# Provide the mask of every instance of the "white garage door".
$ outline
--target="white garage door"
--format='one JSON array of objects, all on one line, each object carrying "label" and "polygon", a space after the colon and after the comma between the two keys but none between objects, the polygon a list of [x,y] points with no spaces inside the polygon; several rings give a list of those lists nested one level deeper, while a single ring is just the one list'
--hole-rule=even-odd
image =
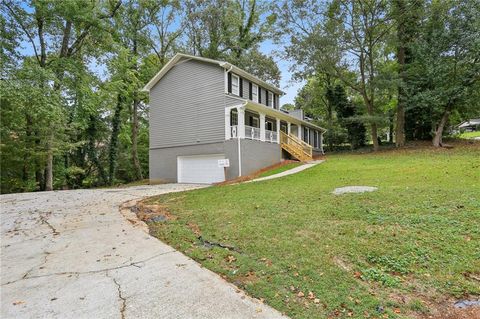
[{"label": "white garage door", "polygon": [[223,154],[218,154],[214,155],[181,156],[177,157],[177,174],[179,183],[204,183],[208,184],[217,182],[221,182],[225,180],[224,172],[224,168],[218,166],[218,160],[226,158]]}]

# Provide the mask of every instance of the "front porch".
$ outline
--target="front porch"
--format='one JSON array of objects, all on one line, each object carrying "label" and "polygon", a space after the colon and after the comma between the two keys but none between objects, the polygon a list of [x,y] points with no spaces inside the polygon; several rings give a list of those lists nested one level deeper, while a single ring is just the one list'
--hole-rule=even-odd
[{"label": "front porch", "polygon": [[318,153],[323,153],[322,141],[323,139],[323,131],[315,129],[313,124],[308,126],[302,125],[302,121],[280,111],[268,108],[251,103],[247,103],[242,105],[226,108],[225,113],[225,140],[242,139],[255,140],[263,142],[280,144],[282,149],[298,160],[303,161],[308,161],[312,159],[313,150]]}]

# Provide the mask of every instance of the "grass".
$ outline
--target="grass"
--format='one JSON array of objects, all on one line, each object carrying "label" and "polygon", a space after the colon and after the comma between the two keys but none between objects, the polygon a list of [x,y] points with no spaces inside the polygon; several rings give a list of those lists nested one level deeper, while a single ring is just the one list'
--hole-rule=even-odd
[{"label": "grass", "polygon": [[299,166],[303,164],[299,162],[292,162],[271,170],[266,171],[260,174],[259,174],[258,178],[263,177],[265,177],[277,174],[294,168]]},{"label": "grass", "polygon": [[[480,143],[463,143],[451,149],[433,149],[429,147],[356,155],[341,154],[328,156],[325,163],[293,175],[264,182],[212,187],[183,193],[174,193],[148,199],[146,203],[161,205],[175,217],[164,223],[150,223],[151,233],[247,291],[252,296],[263,299],[268,304],[294,318],[410,318],[424,315],[442,301],[480,295],[479,277],[480,273]],[[348,185],[378,186],[377,192],[336,196],[331,193],[334,188]],[[235,250],[207,247],[198,240],[199,235],[206,240],[234,246]]]},{"label": "grass", "polygon": [[472,138],[480,137],[480,131],[476,131],[474,132],[465,132],[460,134],[459,137],[463,139],[474,139]]}]

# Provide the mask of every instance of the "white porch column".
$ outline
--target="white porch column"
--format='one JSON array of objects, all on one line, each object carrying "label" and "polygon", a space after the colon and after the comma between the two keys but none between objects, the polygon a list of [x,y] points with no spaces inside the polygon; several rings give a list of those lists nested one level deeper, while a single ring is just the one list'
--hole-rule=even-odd
[{"label": "white porch column", "polygon": [[260,119],[260,139],[261,141],[265,141],[265,114],[259,113]]},{"label": "white porch column", "polygon": [[276,121],[276,125],[277,141],[276,141],[279,145],[280,143],[280,127],[281,123],[280,119],[277,118]]},{"label": "white porch column", "polygon": [[225,139],[227,140],[231,139],[231,135],[230,116],[231,110],[230,108],[226,108],[225,111]]},{"label": "white porch column", "polygon": [[290,136],[291,132],[291,123],[289,122],[287,122],[287,132]]},{"label": "white porch column", "polygon": [[298,129],[297,134],[299,139],[302,140],[302,125],[300,124],[298,124]]},{"label": "white porch column", "polygon": [[238,138],[245,138],[245,108],[243,107],[239,107],[237,108],[238,112],[238,119],[237,134]]}]

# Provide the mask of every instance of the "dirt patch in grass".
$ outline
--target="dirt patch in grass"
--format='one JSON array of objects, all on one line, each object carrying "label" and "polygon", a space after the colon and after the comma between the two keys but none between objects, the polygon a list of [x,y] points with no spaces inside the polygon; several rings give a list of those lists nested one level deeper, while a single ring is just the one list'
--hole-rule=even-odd
[{"label": "dirt patch in grass", "polygon": [[133,209],[137,216],[140,220],[146,222],[151,220],[157,217],[162,217],[166,220],[174,220],[177,218],[171,214],[166,205],[154,204],[148,204],[144,201],[140,201],[135,205]]},{"label": "dirt patch in grass", "polygon": [[236,276],[233,282],[237,287],[242,288],[246,286],[247,285],[251,285],[256,283],[260,280],[253,271],[250,271],[245,274]]},{"label": "dirt patch in grass", "polygon": [[457,308],[453,305],[455,300],[451,299],[447,299],[441,303],[435,302],[431,302],[427,301],[425,302],[429,311],[426,313],[421,315],[417,315],[416,318],[423,319],[480,319],[480,306],[473,306],[465,308]]}]

